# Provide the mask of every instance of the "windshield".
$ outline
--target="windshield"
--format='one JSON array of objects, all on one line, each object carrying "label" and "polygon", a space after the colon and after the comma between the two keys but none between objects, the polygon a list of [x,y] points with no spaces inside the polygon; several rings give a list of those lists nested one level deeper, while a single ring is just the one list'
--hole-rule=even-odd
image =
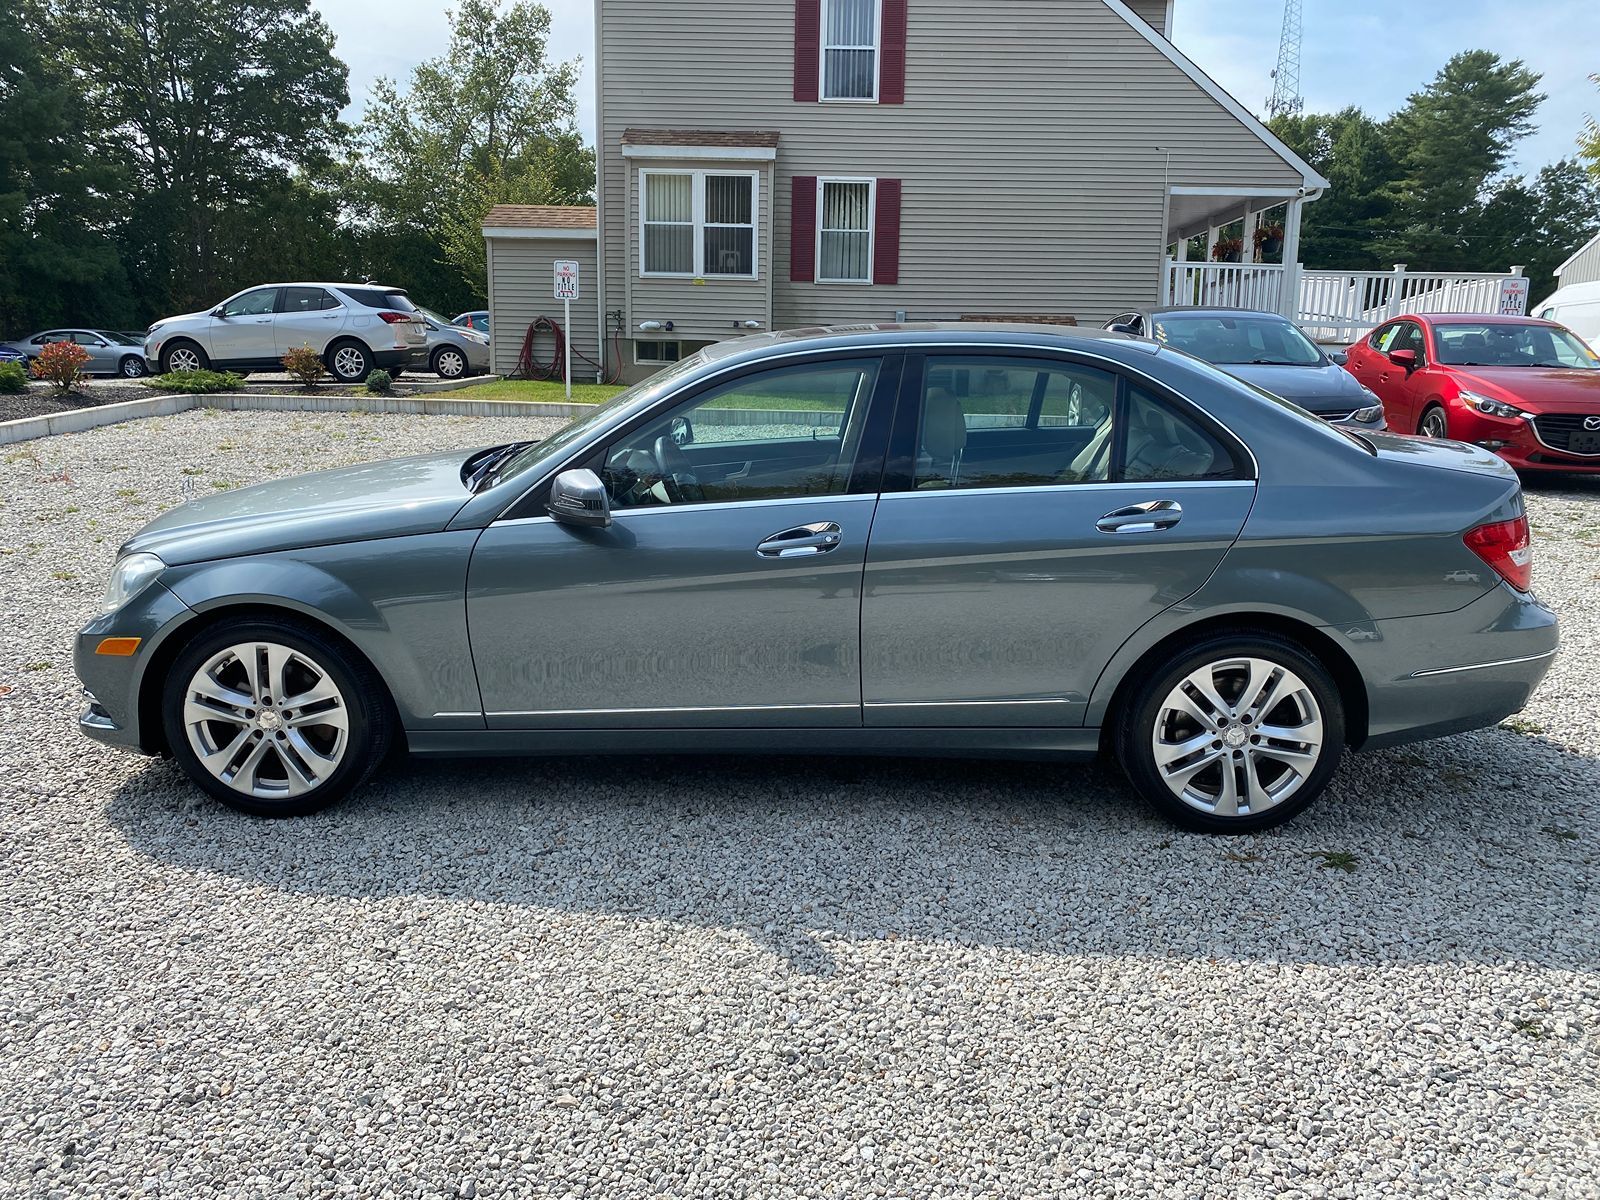
[{"label": "windshield", "polygon": [[1600,369],[1600,359],[1575,335],[1558,326],[1529,323],[1477,322],[1435,324],[1439,363],[1447,365],[1470,366]]},{"label": "windshield", "polygon": [[1192,315],[1166,313],[1153,318],[1154,337],[1157,341],[1217,365],[1288,365],[1321,366],[1326,361],[1320,350],[1291,322],[1268,315],[1201,313]]},{"label": "windshield", "polygon": [[482,490],[534,471],[580,441],[592,431],[603,426],[616,414],[631,407],[645,405],[657,399],[681,378],[705,364],[707,357],[703,351],[688,357],[619,394],[589,413],[578,418],[547,439],[532,445],[510,459],[484,481]]}]

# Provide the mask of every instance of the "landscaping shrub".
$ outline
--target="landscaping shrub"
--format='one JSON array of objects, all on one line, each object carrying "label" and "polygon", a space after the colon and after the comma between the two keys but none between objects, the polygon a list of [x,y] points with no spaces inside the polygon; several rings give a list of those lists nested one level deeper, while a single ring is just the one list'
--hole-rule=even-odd
[{"label": "landscaping shrub", "polygon": [[27,382],[27,373],[22,363],[11,361],[0,363],[0,393],[9,394],[15,394],[23,392],[26,388]]},{"label": "landscaping shrub", "polygon": [[367,392],[375,394],[388,394],[391,390],[393,381],[389,372],[381,369],[371,371],[365,384]]},{"label": "landscaping shrub", "polygon": [[175,371],[143,380],[144,385],[159,390],[189,394],[207,394],[234,391],[243,386],[243,376],[233,372],[219,372],[207,370]]},{"label": "landscaping shrub", "polygon": [[58,394],[63,394],[71,390],[84,379],[83,367],[89,360],[88,350],[72,342],[56,342],[44,346],[37,357],[32,361],[30,369],[34,377],[49,382]]},{"label": "landscaping shrub", "polygon": [[292,349],[282,356],[282,363],[285,371],[299,379],[303,386],[309,390],[315,389],[324,372],[325,368],[321,355],[307,345]]}]

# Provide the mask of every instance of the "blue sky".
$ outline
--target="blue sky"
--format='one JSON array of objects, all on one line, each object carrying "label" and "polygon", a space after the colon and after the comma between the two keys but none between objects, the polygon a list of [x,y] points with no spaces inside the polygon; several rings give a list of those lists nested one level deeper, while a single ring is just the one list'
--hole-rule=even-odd
[{"label": "blue sky", "polygon": [[[1379,116],[1395,110],[1457,50],[1488,47],[1508,58],[1521,58],[1546,77],[1541,88],[1550,97],[1539,115],[1542,131],[1519,148],[1517,169],[1530,170],[1573,153],[1585,113],[1600,112],[1600,91],[1587,78],[1600,70],[1600,27],[1593,0],[1306,0],[1302,87],[1311,110],[1334,110],[1354,103]],[[1176,0],[1175,42],[1252,111],[1261,111],[1269,91],[1281,24],[1282,0]],[[312,0],[329,21],[338,39],[338,51],[350,65],[353,113],[358,113],[372,80],[381,74],[405,78],[416,63],[439,52],[448,36],[445,4],[421,0]],[[592,57],[593,0],[545,0],[554,17],[553,50],[558,57]],[[586,84],[581,91],[580,121],[591,139],[594,127],[592,89]]]}]

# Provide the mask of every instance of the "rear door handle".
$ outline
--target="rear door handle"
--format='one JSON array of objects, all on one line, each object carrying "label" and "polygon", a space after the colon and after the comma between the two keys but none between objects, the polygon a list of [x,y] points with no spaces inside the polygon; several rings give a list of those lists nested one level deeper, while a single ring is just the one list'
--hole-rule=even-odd
[{"label": "rear door handle", "polygon": [[830,552],[838,548],[842,541],[842,531],[838,524],[830,522],[818,522],[777,533],[764,540],[757,548],[757,555],[765,558],[784,559],[813,556]]},{"label": "rear door handle", "polygon": [[1149,502],[1117,510],[1102,517],[1097,523],[1097,527],[1102,533],[1124,535],[1151,533],[1169,529],[1178,525],[1182,518],[1182,506],[1176,501],[1164,500]]}]

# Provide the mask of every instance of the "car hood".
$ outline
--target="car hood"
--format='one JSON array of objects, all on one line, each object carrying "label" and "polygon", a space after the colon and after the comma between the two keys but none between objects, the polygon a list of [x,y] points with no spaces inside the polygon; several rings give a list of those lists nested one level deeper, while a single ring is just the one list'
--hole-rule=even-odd
[{"label": "car hood", "polygon": [[372,539],[441,532],[470,497],[460,471],[470,452],[461,450],[334,469],[210,495],[179,506],[149,523],[124,545],[123,552],[147,552],[159,555],[169,566],[220,558]]},{"label": "car hood", "polygon": [[1464,367],[1454,369],[1454,376],[1462,387],[1538,412],[1567,412],[1600,413],[1600,370],[1551,368]]},{"label": "car hood", "polygon": [[1340,365],[1330,363],[1323,366],[1282,366],[1235,364],[1221,365],[1221,369],[1238,378],[1292,402],[1318,415],[1336,414],[1343,417],[1357,409],[1376,403],[1359,381]]}]

